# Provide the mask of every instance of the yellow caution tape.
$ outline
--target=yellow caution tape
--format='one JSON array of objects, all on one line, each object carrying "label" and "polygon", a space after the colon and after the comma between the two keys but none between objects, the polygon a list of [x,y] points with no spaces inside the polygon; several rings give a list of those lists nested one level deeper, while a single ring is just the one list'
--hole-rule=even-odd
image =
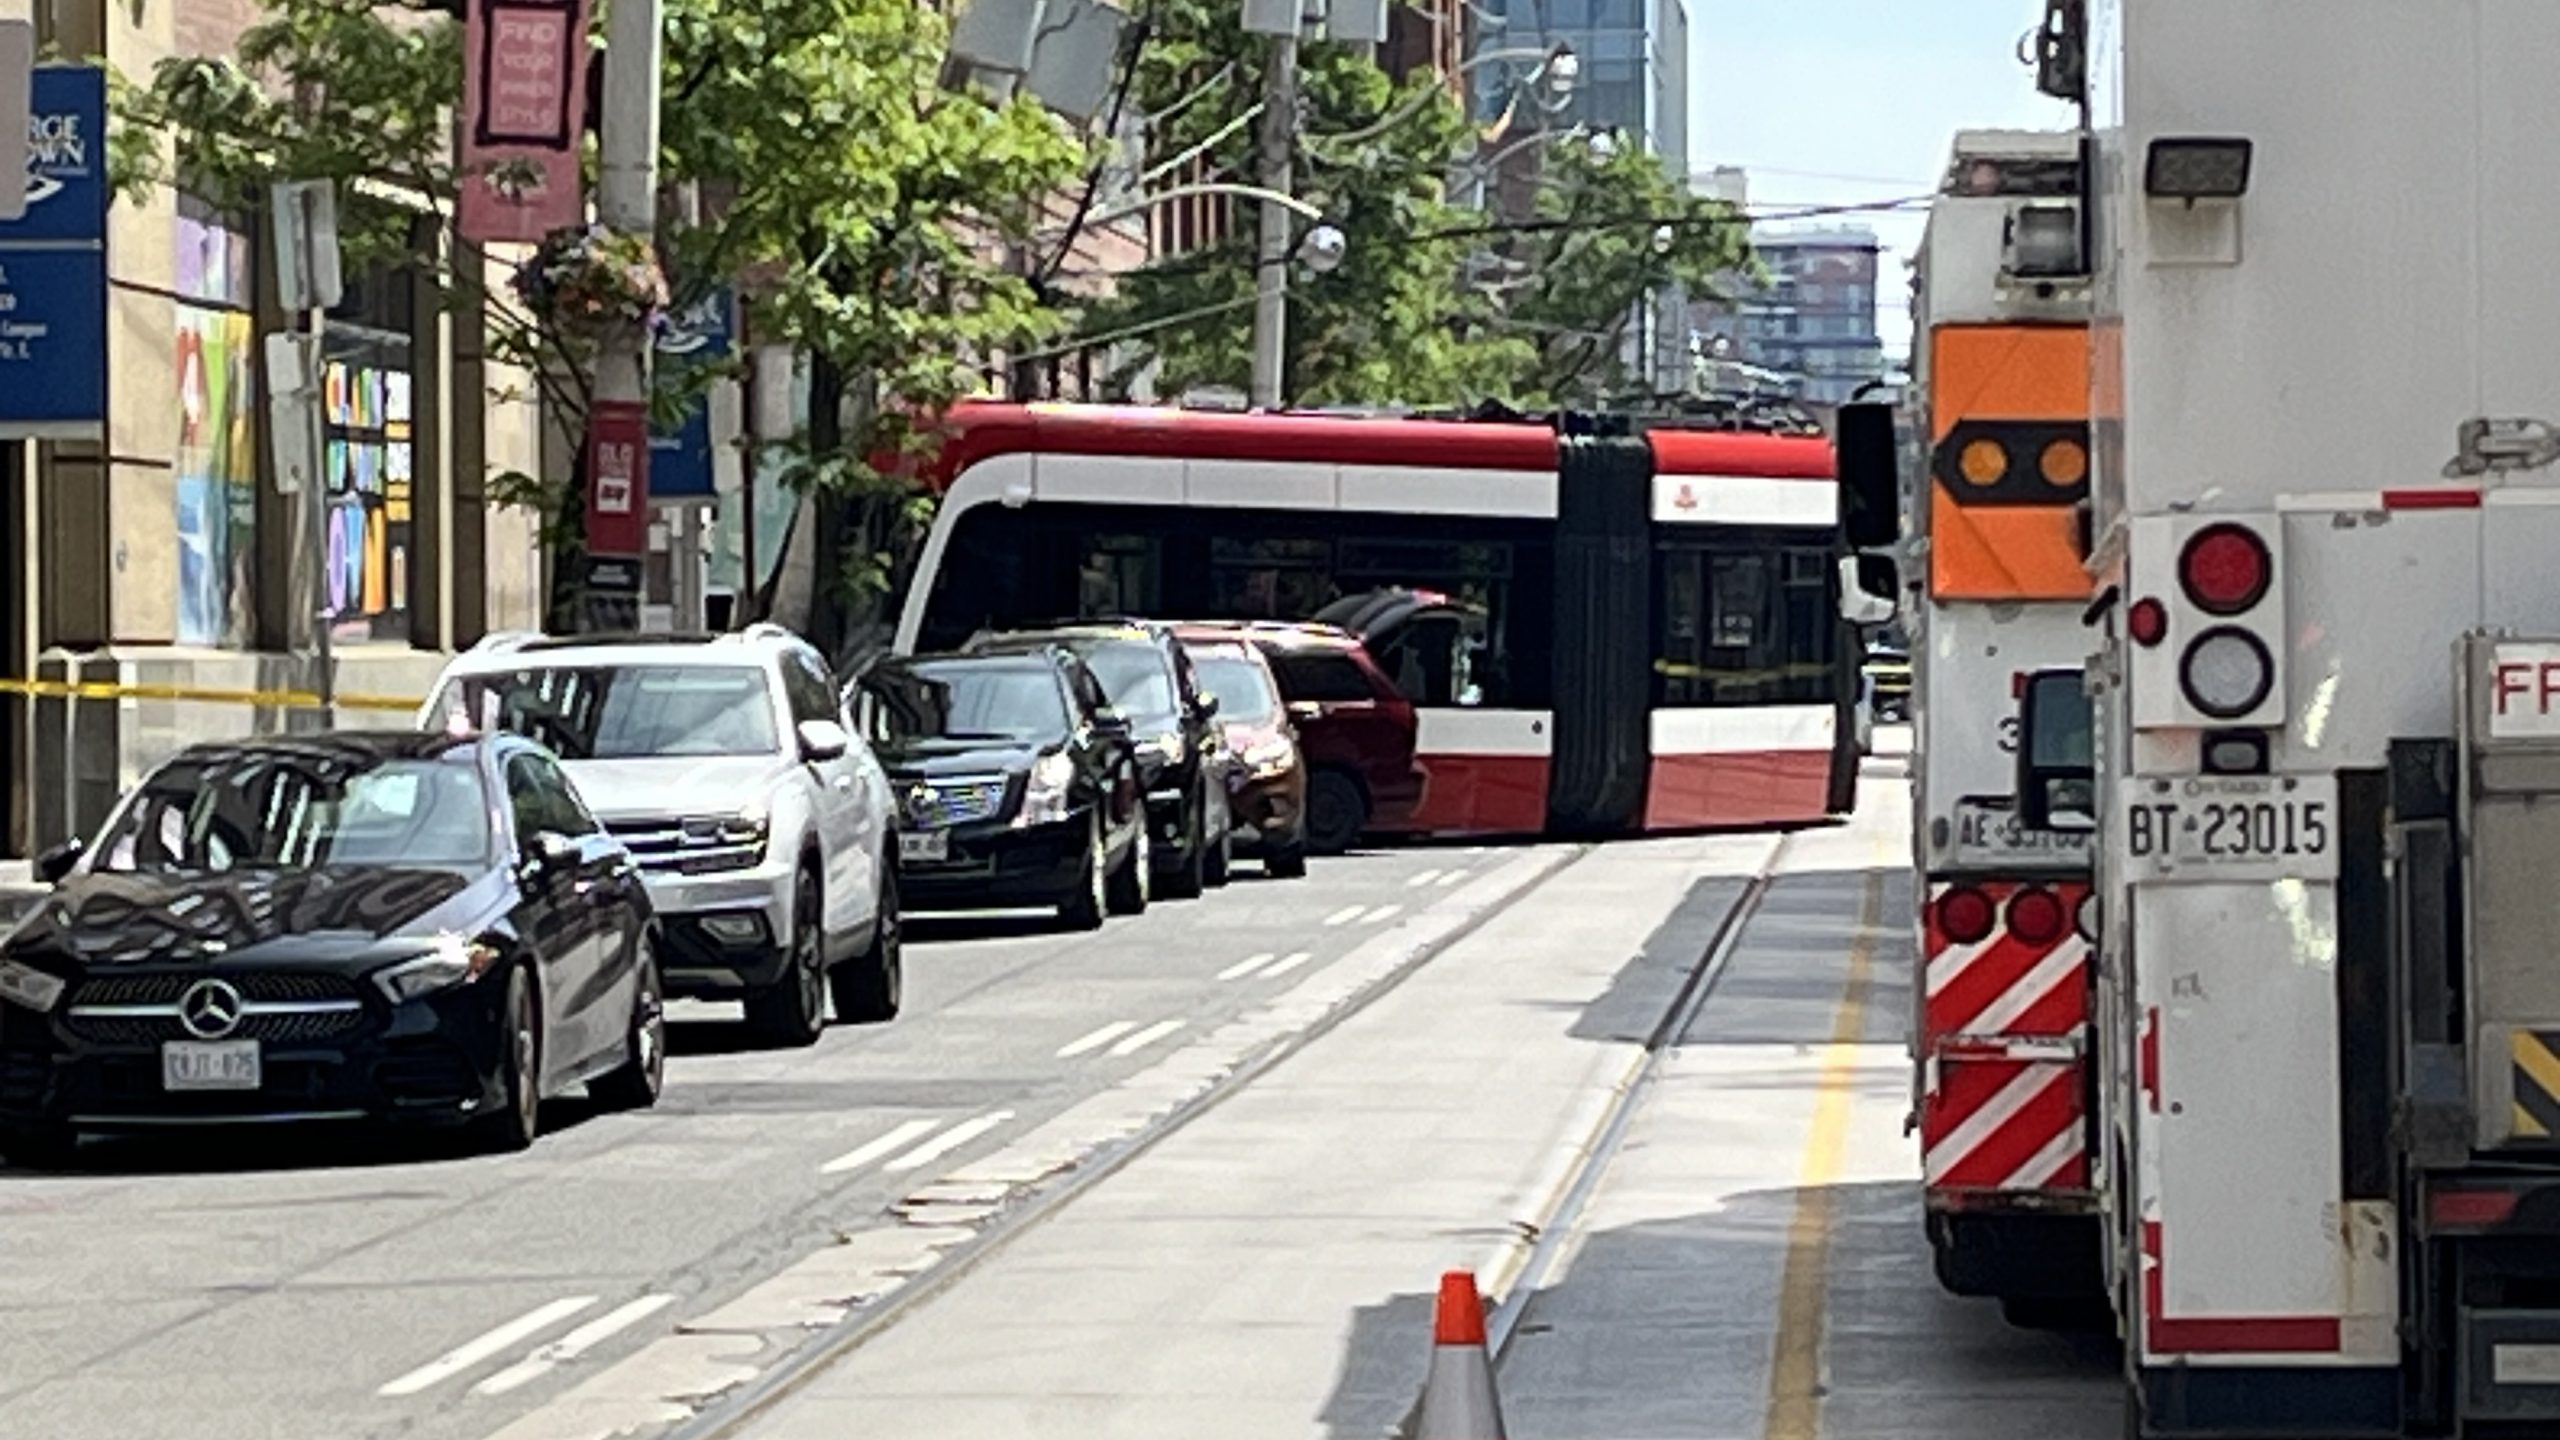
[{"label": "yellow caution tape", "polygon": [[[0,692],[42,698],[93,700],[152,700],[236,704],[273,708],[307,710],[325,708],[318,693],[299,690],[245,690],[166,684],[106,682],[70,682],[12,678],[0,680]],[[378,695],[341,693],[328,703],[342,709],[413,712],[423,703],[420,699]]]}]

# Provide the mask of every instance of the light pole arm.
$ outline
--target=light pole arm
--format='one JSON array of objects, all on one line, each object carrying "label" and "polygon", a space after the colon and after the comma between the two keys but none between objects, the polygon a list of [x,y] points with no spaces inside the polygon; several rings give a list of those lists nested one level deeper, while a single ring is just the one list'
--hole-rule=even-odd
[{"label": "light pole arm", "polygon": [[[1210,181],[1186,184],[1122,200],[1096,210],[1085,218],[1086,225],[1104,224],[1156,206],[1199,195],[1226,195],[1279,205],[1309,220],[1323,220],[1324,212],[1313,204],[1265,187],[1237,182]],[[1046,235],[1063,231],[1063,226],[1041,233]]]},{"label": "light pole arm", "polygon": [[[1437,87],[1425,89],[1371,124],[1343,134],[1309,137],[1309,143],[1327,146],[1358,144],[1382,135],[1416,114],[1429,103]],[[1464,63],[1451,72],[1450,79],[1455,80],[1484,65],[1496,62],[1535,59],[1545,62],[1532,75],[1533,81],[1560,57],[1573,54],[1569,49],[1560,46],[1551,51],[1524,47],[1486,52]]]}]

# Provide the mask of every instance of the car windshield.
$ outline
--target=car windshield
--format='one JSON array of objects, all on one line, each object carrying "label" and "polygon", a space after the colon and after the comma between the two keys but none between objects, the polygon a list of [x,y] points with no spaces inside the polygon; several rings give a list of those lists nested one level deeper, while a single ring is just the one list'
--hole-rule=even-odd
[{"label": "car windshield", "polygon": [[1148,642],[1134,640],[1093,643],[1077,646],[1078,653],[1102,685],[1113,707],[1141,728],[1161,728],[1174,722],[1176,706],[1171,676],[1162,652]]},{"label": "car windshield", "polygon": [[92,853],[95,870],[126,873],[317,867],[327,865],[471,866],[486,863],[493,842],[489,797],[477,767],[466,751],[438,759],[369,760],[284,752],[244,752],[203,759],[178,758],[152,774],[111,819]]},{"label": "car windshield", "polygon": [[920,740],[1045,740],[1064,735],[1070,724],[1057,676],[1047,665],[950,663],[874,672],[863,680],[857,699],[857,717],[873,742],[893,747]]},{"label": "car windshield", "polygon": [[778,749],[776,723],[766,670],[755,666],[540,667],[458,677],[446,684],[432,712],[452,724],[483,731],[504,729],[539,741],[565,760],[763,755]]},{"label": "car windshield", "polygon": [[1279,710],[1279,699],[1271,689],[1265,669],[1246,657],[1213,653],[1194,656],[1202,686],[1219,701],[1221,719],[1240,722],[1260,722],[1270,720]]}]

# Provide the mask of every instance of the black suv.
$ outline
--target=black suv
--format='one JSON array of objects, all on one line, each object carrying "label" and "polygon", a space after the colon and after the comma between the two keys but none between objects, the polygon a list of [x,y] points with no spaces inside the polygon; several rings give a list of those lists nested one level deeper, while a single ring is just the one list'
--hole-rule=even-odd
[{"label": "black suv", "polygon": [[850,711],[885,768],[900,809],[900,890],[913,907],[943,909],[1054,905],[1067,925],[1084,930],[1102,925],[1105,911],[1136,914],[1148,904],[1149,848],[1139,764],[1127,721],[1110,708],[1102,685],[1070,652],[1058,647],[1032,647],[1016,653],[970,656],[931,655],[882,661],[850,687]]},{"label": "black suv", "polygon": [[964,654],[1012,654],[1057,645],[1073,653],[1098,677],[1113,707],[1128,720],[1135,741],[1153,845],[1154,867],[1166,896],[1192,899],[1208,886],[1225,884],[1229,875],[1228,769],[1233,764],[1213,700],[1204,690],[1171,627],[1142,621],[1067,623],[1040,631],[980,633],[968,642]]}]

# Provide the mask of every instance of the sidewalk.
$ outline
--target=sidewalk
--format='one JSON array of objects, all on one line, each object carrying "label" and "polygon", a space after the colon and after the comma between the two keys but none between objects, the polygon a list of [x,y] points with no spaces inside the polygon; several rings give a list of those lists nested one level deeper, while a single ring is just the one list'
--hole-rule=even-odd
[{"label": "sidewalk", "polygon": [[1641,1055],[1641,1042],[1772,843],[1765,836],[1631,842],[1596,850],[1315,1044],[1070,1204],[958,1284],[800,1388],[746,1430],[756,1440],[836,1440],[851,1434],[1175,1440],[1378,1436],[1412,1404],[1428,1360],[1432,1293],[1442,1269],[1477,1266],[1498,1286],[1524,1253],[1523,1229],[1544,1215],[1566,1176],[1564,1166]]}]

